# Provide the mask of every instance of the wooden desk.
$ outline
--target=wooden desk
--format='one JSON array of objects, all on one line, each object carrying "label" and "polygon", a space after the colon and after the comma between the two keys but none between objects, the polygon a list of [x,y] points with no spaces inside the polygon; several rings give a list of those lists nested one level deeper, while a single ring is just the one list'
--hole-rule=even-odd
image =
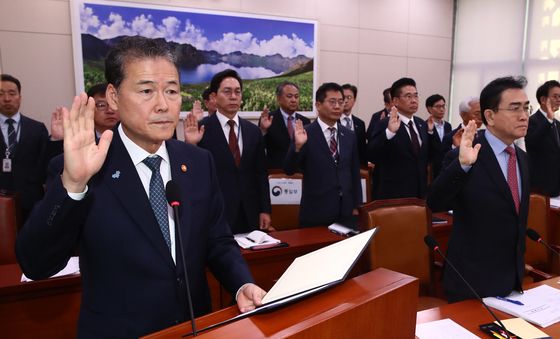
[{"label": "wooden desk", "polygon": [[[255,251],[249,250],[241,250],[242,254],[248,264],[257,285],[265,290],[269,290],[284,272],[295,258],[341,240],[345,239],[345,237],[332,233],[325,227],[308,228],[280,231],[270,233],[271,236],[289,244],[288,247],[275,248]],[[210,272],[207,276],[211,290],[214,311],[231,305],[232,297],[223,289],[221,289],[219,284]]]},{"label": "wooden desk", "polygon": [[[415,314],[419,284],[417,279],[406,275],[380,268],[347,281],[330,289],[267,313],[254,315],[220,327],[198,334],[202,338],[295,338],[413,338],[415,322]],[[226,320],[238,314],[237,308],[234,306],[197,319],[197,328],[201,329],[213,324]],[[147,336],[146,338],[180,338],[184,334],[191,332],[190,321]]]},{"label": "wooden desk", "polygon": [[41,281],[24,283],[20,282],[22,273],[17,263],[7,265],[0,265],[0,336],[7,338],[75,338],[81,297],[81,279],[79,275],[56,278]]},{"label": "wooden desk", "polygon": [[[495,321],[492,317],[479,301],[475,300],[470,300],[442,306],[422,311],[417,313],[417,323],[422,323],[442,319],[449,318],[473,333],[483,338],[488,336],[478,329],[479,324],[489,323]],[[542,330],[554,338],[560,338],[560,323],[556,323]],[[543,284],[547,284],[558,289],[560,285],[558,284],[559,278],[554,278],[538,283],[532,284],[528,287],[534,287]],[[499,319],[507,319],[515,317],[508,314],[494,309],[492,309]]]},{"label": "wooden desk", "polygon": [[[13,338],[75,338],[81,297],[81,276],[71,276],[26,283],[20,282],[22,272],[17,264],[0,265],[0,337]],[[345,238],[328,231],[326,227],[273,232],[272,236],[289,243],[289,247],[257,251],[246,250],[242,251],[258,284],[267,291],[285,270],[294,258]],[[214,310],[229,306],[230,299],[211,274],[208,274]]]}]

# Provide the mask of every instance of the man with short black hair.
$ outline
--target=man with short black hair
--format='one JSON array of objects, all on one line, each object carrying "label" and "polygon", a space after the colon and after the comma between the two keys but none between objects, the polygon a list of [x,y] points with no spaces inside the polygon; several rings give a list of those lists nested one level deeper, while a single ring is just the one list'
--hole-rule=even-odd
[{"label": "man with short black hair", "polygon": [[451,125],[444,118],[446,111],[446,102],[443,96],[439,94],[434,94],[427,98],[425,103],[429,116],[426,122],[428,126],[428,133],[430,136],[430,158],[432,179],[437,177],[440,171],[442,161],[448,150],[443,146],[443,137],[452,130]]},{"label": "man with short black hair", "polygon": [[312,123],[304,128],[302,121],[297,121],[294,137],[294,142],[290,145],[283,168],[288,175],[297,172],[303,172],[302,194],[299,219],[301,227],[326,226],[336,222],[352,227],[356,227],[357,207],[361,204],[362,198],[359,168],[359,157],[355,138],[353,134],[339,124],[344,104],[343,93],[341,86],[335,83],[324,83],[317,89],[315,106],[319,117]]},{"label": "man with short black hair", "polygon": [[49,138],[48,131],[44,124],[40,122],[23,115],[20,111],[22,97],[20,80],[8,74],[1,74],[0,93],[0,124],[2,136],[0,143],[0,152],[2,160],[2,168],[0,172],[0,190],[19,193],[23,223],[25,222],[35,203],[43,197],[43,184],[45,180]]},{"label": "man with short black hair", "polygon": [[[468,124],[462,136],[460,146],[447,154],[440,174],[432,184],[427,199],[428,206],[434,211],[453,210],[453,226],[446,255],[481,297],[507,296],[514,290],[521,290],[524,273],[525,234],[527,223],[530,190],[527,154],[514,144],[514,140],[523,137],[527,131],[530,108],[529,101],[524,91],[526,83],[525,78],[504,77],[493,80],[480,93],[480,103],[485,130],[475,140],[476,124],[472,119]],[[448,266],[444,271],[443,281],[448,300],[452,302],[476,298],[458,275]]]},{"label": "man with short black hair", "polygon": [[216,111],[216,105],[210,97],[211,92],[210,88],[207,88],[203,91],[202,96],[204,105],[208,113],[208,115],[213,115]]},{"label": "man with short black hair", "polygon": [[343,109],[343,113],[340,120],[341,124],[352,131],[356,137],[361,166],[367,167],[367,147],[365,122],[351,112],[356,102],[358,90],[356,86],[349,84],[344,84],[342,87],[345,101]]},{"label": "man with short black hair", "polygon": [[196,120],[188,116],[185,131],[185,141],[208,150],[213,156],[216,165],[221,191],[224,197],[226,219],[229,223],[234,234],[250,232],[256,229],[272,230],[270,214],[271,210],[268,177],[265,165],[265,154],[263,138],[258,127],[238,115],[241,103],[243,86],[242,80],[236,71],[229,68],[214,75],[210,83],[211,99],[216,103],[217,113],[200,120],[200,129]]},{"label": "man with short black hair", "polygon": [[296,121],[300,119],[305,127],[311,122],[308,118],[296,112],[299,107],[300,96],[298,84],[286,81],[279,84],[276,89],[276,96],[279,107],[278,109],[269,113],[267,109],[264,110],[259,120],[259,126],[264,137],[266,152],[267,169],[281,169],[287,152],[293,137]]},{"label": "man with short black hair", "polygon": [[525,140],[529,161],[531,176],[531,189],[538,192],[554,197],[560,195],[560,122],[555,118],[554,113],[560,108],[560,83],[554,79],[546,82],[537,89],[536,96],[539,103],[540,107],[529,119],[529,126]]},{"label": "man with short black hair", "polygon": [[[112,109],[120,113],[121,122],[115,131],[105,130],[96,144],[94,129],[94,100],[84,93],[74,98],[71,110],[63,108],[64,130],[64,168],[53,179],[44,199],[38,204],[17,238],[16,251],[19,263],[26,275],[33,279],[45,279],[61,270],[79,245],[82,296],[77,337],[82,338],[137,338],[190,319],[188,308],[184,267],[188,267],[188,276],[195,318],[211,311],[210,292],[206,276],[208,268],[235,297],[241,313],[260,304],[264,291],[252,283],[253,279],[224,218],[224,206],[211,153],[196,147],[170,139],[178,122],[181,103],[179,74],[173,54],[164,40],[134,36],[122,38],[110,51],[105,61],[105,75],[108,83],[107,100]],[[183,191],[179,209],[186,264],[176,245],[175,222],[170,207],[165,200],[165,185],[172,179]]]},{"label": "man with short black hair", "polygon": [[427,184],[427,167],[429,151],[429,145],[427,125],[422,119],[414,116],[418,109],[419,99],[415,81],[410,78],[401,78],[393,83],[391,90],[392,102],[394,106],[389,116],[379,122],[373,134],[372,140],[368,144],[368,157],[375,165],[375,175],[373,187],[373,199],[386,199],[411,197],[424,198]]}]

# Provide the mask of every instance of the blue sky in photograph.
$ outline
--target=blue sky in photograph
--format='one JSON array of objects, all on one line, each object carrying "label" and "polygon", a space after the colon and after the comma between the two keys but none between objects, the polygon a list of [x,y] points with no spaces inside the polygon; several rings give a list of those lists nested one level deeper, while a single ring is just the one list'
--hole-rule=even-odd
[{"label": "blue sky in photograph", "polygon": [[278,53],[285,57],[294,57],[298,55],[304,55],[312,58],[314,42],[313,24],[269,19],[250,18],[176,11],[84,3],[80,7],[80,18],[81,32],[91,34],[101,39],[108,39],[123,35],[140,35],[153,38],[163,37],[167,40],[182,43],[188,43],[201,50],[214,50],[222,54],[238,51],[264,56]]}]

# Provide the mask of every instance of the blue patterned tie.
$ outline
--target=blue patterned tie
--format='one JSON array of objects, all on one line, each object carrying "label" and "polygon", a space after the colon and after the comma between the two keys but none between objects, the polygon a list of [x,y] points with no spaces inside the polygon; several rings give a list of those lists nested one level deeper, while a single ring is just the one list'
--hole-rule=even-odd
[{"label": "blue patterned tie", "polygon": [[169,230],[168,212],[164,186],[160,171],[160,166],[162,159],[159,155],[154,157],[148,157],[143,160],[143,162],[152,172],[149,188],[149,200],[162,233],[168,247],[171,249],[171,242]]},{"label": "blue patterned tie", "polygon": [[8,125],[8,140],[7,151],[11,153],[13,153],[15,146],[17,142],[17,137],[16,132],[14,126],[15,122],[16,121],[10,118],[6,120],[6,124]]}]

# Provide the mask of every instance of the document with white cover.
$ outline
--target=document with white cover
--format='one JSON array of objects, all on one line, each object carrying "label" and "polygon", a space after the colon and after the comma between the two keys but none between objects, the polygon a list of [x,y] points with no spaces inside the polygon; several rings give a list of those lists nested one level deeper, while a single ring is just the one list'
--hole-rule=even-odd
[{"label": "document with white cover", "polygon": [[374,229],[325,247],[297,258],[292,263],[276,283],[265,296],[262,301],[263,305],[295,295],[310,290],[342,281],[347,275],[377,230],[375,227]]},{"label": "document with white cover", "polygon": [[537,287],[527,290],[522,294],[514,292],[507,297],[507,300],[502,300],[492,297],[488,297],[483,299],[487,305],[499,310],[524,319],[527,321],[542,327],[546,327],[560,321],[560,290],[547,285],[542,285]]},{"label": "document with white cover", "polygon": [[[69,275],[79,274],[80,273],[79,266],[79,257],[75,256],[70,258],[67,264],[64,269],[63,269],[54,275],[49,278],[51,278],[64,276]],[[34,281],[23,274],[22,273],[21,282],[27,282]]]},{"label": "document with white cover", "polygon": [[281,242],[279,239],[274,238],[266,233],[260,230],[256,230],[249,233],[243,233],[234,235],[234,238],[240,247],[244,249],[251,248],[249,247],[260,245],[266,245],[277,244]]},{"label": "document with white cover", "polygon": [[452,320],[448,318],[444,319],[418,324],[416,326],[416,336],[420,339],[481,339]]}]

